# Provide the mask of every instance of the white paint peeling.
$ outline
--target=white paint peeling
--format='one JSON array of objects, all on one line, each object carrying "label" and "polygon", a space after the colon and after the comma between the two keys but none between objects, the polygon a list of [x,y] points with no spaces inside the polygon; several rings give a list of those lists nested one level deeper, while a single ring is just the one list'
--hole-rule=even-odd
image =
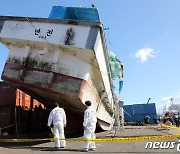
[{"label": "white paint peeling", "polygon": [[[107,101],[113,108],[113,102],[109,76],[108,75],[108,70],[105,58],[103,45],[101,36],[99,31],[90,31],[90,26],[78,25],[62,24],[39,22],[17,21],[5,21],[4,25],[1,31],[0,36],[6,44],[10,44],[9,57],[13,59],[14,57],[20,60],[22,65],[23,59],[27,58],[36,64],[43,63],[50,66],[49,70],[44,70],[52,72],[50,73],[43,72],[37,71],[27,71],[24,77],[23,74],[23,70],[21,74],[24,83],[32,84],[35,82],[43,84],[44,87],[49,87],[53,88],[58,91],[59,87],[66,95],[69,93],[65,83],[61,84],[62,83],[55,84],[51,86],[53,78],[53,72],[54,72],[68,76],[71,78],[77,78],[73,82],[77,81],[78,79],[78,83],[71,86],[71,83],[67,83],[68,88],[71,87],[70,90],[75,91],[81,90],[82,86],[81,81],[85,79],[87,83],[83,89],[83,94],[81,98],[83,103],[87,100],[92,101],[94,109],[97,109],[99,103],[97,115],[99,119],[108,123],[111,124],[113,116],[111,117],[106,108],[105,102],[101,102],[101,93],[104,89],[107,97]],[[19,80],[19,72],[6,69],[4,71],[4,75],[10,78],[14,79]],[[87,49],[86,45],[88,41],[88,37],[93,35],[95,44],[94,51],[91,49]],[[72,38],[68,38],[67,34],[69,29],[72,33]],[[72,94],[74,93],[68,95],[76,96],[76,93]],[[33,65],[29,67],[37,67]],[[92,35],[89,34],[92,32]]]},{"label": "white paint peeling", "polygon": [[[73,28],[75,34],[72,47],[73,46],[75,46],[81,48],[85,48],[87,38],[89,33],[90,27],[83,26],[69,25],[63,25],[51,23],[27,22],[29,21],[20,22],[18,21],[5,21],[5,22],[0,34],[0,37],[16,39],[18,38],[18,40],[24,40],[48,43],[60,45],[64,45],[66,33],[68,29]],[[50,34],[47,32],[52,31],[52,35],[50,32]]]}]

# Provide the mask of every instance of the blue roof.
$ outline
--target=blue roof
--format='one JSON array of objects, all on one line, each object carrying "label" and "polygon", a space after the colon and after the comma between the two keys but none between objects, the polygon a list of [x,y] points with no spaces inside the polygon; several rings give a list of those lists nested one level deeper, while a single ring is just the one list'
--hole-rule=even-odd
[{"label": "blue roof", "polygon": [[49,18],[57,19],[61,19],[76,20],[81,21],[96,22],[100,22],[99,15],[97,8],[93,8],[77,7],[71,7],[57,6],[53,6],[53,7],[49,16]]}]

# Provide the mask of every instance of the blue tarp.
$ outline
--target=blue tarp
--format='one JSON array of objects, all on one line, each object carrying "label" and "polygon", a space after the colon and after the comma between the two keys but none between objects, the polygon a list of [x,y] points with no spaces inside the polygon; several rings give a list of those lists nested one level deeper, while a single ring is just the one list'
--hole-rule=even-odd
[{"label": "blue tarp", "polygon": [[119,92],[123,91],[122,90],[123,85],[123,81],[121,79],[119,82]]},{"label": "blue tarp", "polygon": [[71,7],[57,6],[53,6],[53,7],[49,16],[49,18],[57,19],[61,19],[76,20],[82,21],[95,22],[100,22],[99,15],[97,8],[93,8],[77,7]]}]

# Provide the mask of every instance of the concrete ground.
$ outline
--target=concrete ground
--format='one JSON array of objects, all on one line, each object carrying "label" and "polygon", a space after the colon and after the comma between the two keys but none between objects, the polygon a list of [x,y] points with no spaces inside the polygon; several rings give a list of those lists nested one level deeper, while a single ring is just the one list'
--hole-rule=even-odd
[{"label": "concrete ground", "polygon": [[[180,151],[180,142],[178,138],[173,139],[159,140],[161,142],[165,143],[171,142],[169,143],[174,143],[174,147],[170,148],[162,149],[158,148],[158,149],[145,148],[147,142],[151,142],[152,141],[147,141],[125,142],[97,142],[96,145],[97,146],[96,151],[90,151],[87,153],[95,153],[99,154],[103,153],[114,154],[118,153],[123,154],[130,154],[135,153],[139,154],[152,153],[157,154],[168,153],[166,154],[180,153],[178,150]],[[64,149],[57,150],[54,148],[54,144],[53,142],[41,143],[18,143],[4,144],[4,145],[0,147],[0,153],[5,154],[15,154],[13,153],[22,154],[41,154],[72,153],[72,154],[79,153],[84,153],[80,151],[82,147],[82,142],[76,141],[67,141],[67,147]],[[176,134],[180,134],[180,129],[173,129],[165,130],[157,129],[157,126],[126,126],[124,131],[115,131],[117,132],[111,131],[112,132],[107,131],[99,133],[96,134],[97,138],[111,138],[115,136],[116,137],[129,137],[148,136],[161,135]],[[159,141],[157,140],[153,140],[152,143]]]}]

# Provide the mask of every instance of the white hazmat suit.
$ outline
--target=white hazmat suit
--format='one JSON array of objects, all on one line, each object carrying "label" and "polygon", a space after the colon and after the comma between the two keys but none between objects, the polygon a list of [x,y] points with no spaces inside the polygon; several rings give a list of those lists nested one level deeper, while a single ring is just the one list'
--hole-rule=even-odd
[{"label": "white hazmat suit", "polygon": [[[96,114],[95,108],[94,110],[91,106],[88,106],[84,113],[84,120],[83,124],[84,128],[84,138],[87,139],[94,139],[96,138],[95,133],[96,125],[97,121]],[[83,150],[86,151],[91,150],[95,150],[96,147],[95,142],[84,142],[83,145]]]},{"label": "white hazmat suit", "polygon": [[[58,148],[62,148],[66,146],[66,144],[65,140],[59,140],[61,139],[66,139],[65,138],[64,131],[64,127],[66,127],[66,115],[64,109],[59,107],[59,106],[56,107],[50,112],[48,120],[48,126],[50,126],[53,121],[53,126],[55,138],[56,138],[58,139],[55,139],[55,147]],[[61,138],[59,139],[58,138],[59,138]]]}]

